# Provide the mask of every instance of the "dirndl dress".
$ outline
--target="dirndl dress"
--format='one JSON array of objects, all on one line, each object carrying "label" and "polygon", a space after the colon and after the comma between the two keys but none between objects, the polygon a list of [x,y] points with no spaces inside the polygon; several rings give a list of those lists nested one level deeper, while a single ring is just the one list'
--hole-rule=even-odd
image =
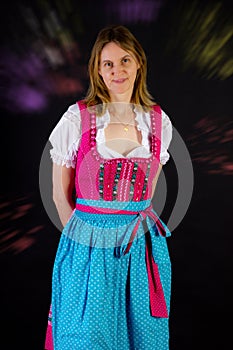
[{"label": "dirndl dress", "polygon": [[98,152],[96,146],[96,115],[88,113],[83,102],[78,102],[81,110],[82,136],[77,156],[75,184],[77,197],[76,208],[62,232],[54,264],[52,282],[52,299],[45,348],[51,350],[169,350],[169,320],[171,281],[171,264],[166,239],[171,233],[154,211],[151,204],[152,182],[158,170],[161,145],[161,108],[156,105],[151,113],[151,158],[124,158],[104,159]]}]

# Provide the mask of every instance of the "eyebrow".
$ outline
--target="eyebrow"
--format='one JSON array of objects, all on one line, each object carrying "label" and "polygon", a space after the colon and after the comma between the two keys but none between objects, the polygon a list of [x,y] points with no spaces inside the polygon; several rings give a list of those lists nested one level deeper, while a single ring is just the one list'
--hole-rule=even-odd
[{"label": "eyebrow", "polygon": [[[129,54],[127,54],[120,58],[120,60],[121,60],[125,58],[130,57],[130,58],[133,57]],[[102,61],[102,63],[109,62],[113,62],[109,59],[106,59]]]}]

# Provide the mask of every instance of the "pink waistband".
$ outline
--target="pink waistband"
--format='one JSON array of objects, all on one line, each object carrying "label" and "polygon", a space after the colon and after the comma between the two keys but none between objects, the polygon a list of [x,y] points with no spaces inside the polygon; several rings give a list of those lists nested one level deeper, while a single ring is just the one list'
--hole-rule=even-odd
[{"label": "pink waistband", "polygon": [[110,208],[96,207],[88,205],[77,203],[76,204],[76,209],[81,211],[93,214],[119,214],[119,215],[123,214],[134,215],[138,213],[137,211],[133,211],[117,209]]}]

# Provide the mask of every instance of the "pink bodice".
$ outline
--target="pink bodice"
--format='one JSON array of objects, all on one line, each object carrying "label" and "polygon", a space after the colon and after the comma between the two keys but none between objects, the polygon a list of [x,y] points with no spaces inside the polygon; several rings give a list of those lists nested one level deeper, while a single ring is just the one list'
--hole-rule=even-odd
[{"label": "pink bodice", "polygon": [[76,175],[75,180],[76,194],[77,198],[82,198],[86,199],[110,201],[139,201],[151,199],[152,193],[152,182],[158,170],[160,157],[161,143],[161,108],[156,104],[150,114],[151,118],[151,133],[149,138],[151,155],[149,158],[136,157],[130,158],[123,158],[105,159],[97,152],[96,137],[96,115],[88,112],[85,105],[80,100],[78,103],[81,115],[82,129],[82,136],[78,151],[76,167]]}]

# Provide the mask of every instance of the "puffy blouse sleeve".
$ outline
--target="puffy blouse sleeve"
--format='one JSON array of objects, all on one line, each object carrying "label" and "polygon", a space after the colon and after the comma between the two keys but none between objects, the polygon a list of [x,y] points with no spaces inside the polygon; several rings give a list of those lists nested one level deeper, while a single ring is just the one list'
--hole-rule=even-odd
[{"label": "puffy blouse sleeve", "polygon": [[162,165],[166,164],[170,157],[169,153],[168,152],[168,148],[170,144],[172,137],[172,124],[169,118],[163,110],[162,112],[162,126],[161,141],[161,145],[160,162]]},{"label": "puffy blouse sleeve", "polygon": [[66,112],[62,116],[50,135],[49,140],[53,148],[49,151],[53,162],[59,165],[75,168],[78,148],[81,137],[81,125],[80,112],[77,104],[75,104],[70,106]]}]

